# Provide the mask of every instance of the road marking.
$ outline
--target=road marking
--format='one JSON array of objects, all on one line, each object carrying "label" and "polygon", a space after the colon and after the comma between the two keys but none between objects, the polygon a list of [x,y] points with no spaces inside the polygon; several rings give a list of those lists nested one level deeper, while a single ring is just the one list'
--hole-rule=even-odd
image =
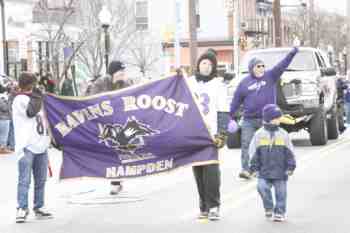
[{"label": "road marking", "polygon": [[[240,191],[240,195],[244,193],[245,194],[247,194],[245,196],[230,202],[230,199],[233,199],[234,195],[230,195],[232,196],[227,198],[226,199],[222,201],[225,202],[225,208],[222,209],[221,213],[226,213],[240,206],[245,203],[249,200],[255,197],[258,197],[257,192],[248,192],[248,191],[245,193]],[[315,159],[307,159],[301,160],[307,162],[306,164],[302,164],[301,168],[298,168],[298,170],[303,170],[310,166],[312,160],[317,159],[322,159],[326,157],[331,155],[331,153],[327,153],[325,152],[329,152],[341,149],[341,148],[346,147],[350,145],[350,139],[347,139],[342,141],[344,143],[337,143],[338,147],[333,146],[331,149],[327,148],[323,149],[320,155],[316,157],[312,157]],[[256,185],[256,182],[254,182],[254,185]]]},{"label": "road marking", "polygon": [[[222,196],[221,200],[221,214],[225,213],[234,209],[245,203],[247,201],[255,197],[257,197],[257,193],[251,191],[255,190],[256,184],[256,180],[252,180],[237,191],[233,193],[229,193]],[[296,170],[303,170],[309,166],[313,160],[326,157],[326,156],[331,154],[330,152],[334,150],[338,150],[350,144],[350,139],[346,138],[347,137],[342,137],[336,142],[326,147],[316,151],[311,152],[307,158],[302,158],[296,162],[301,165]],[[182,220],[187,220],[193,218],[196,214],[198,212],[197,208],[183,215],[179,218]],[[246,194],[242,197],[239,197],[244,194]]]}]

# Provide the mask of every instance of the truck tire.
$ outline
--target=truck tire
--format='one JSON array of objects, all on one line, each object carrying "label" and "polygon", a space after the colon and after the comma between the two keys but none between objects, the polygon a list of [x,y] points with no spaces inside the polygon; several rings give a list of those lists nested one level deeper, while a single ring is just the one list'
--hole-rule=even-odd
[{"label": "truck tire", "polygon": [[344,116],[345,110],[344,103],[340,103],[338,106],[337,117],[338,117],[338,121],[339,129],[340,133],[343,133],[345,130],[346,129],[345,124]]},{"label": "truck tire", "polygon": [[339,135],[339,121],[338,117],[337,108],[338,107],[334,106],[331,111],[331,118],[329,119],[327,119],[327,123],[328,139],[337,139]]},{"label": "truck tire", "polygon": [[324,112],[322,108],[320,108],[314,115],[311,120],[310,125],[310,140],[312,145],[323,145],[327,144],[328,140],[327,123],[326,113]]},{"label": "truck tire", "polygon": [[233,133],[228,133],[227,143],[227,147],[230,149],[239,148],[241,147],[241,130],[237,131],[239,132]]}]

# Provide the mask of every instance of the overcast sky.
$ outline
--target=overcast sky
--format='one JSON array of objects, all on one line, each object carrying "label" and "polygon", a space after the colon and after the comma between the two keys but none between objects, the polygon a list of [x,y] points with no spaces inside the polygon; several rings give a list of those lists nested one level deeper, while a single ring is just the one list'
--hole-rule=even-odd
[{"label": "overcast sky", "polygon": [[[315,1],[315,5],[317,5],[324,9],[334,12],[335,11],[345,15],[346,11],[346,1],[348,0],[313,0]],[[281,0],[282,4],[296,4],[300,2],[300,0]],[[308,0],[303,0],[304,2],[308,2]]]}]

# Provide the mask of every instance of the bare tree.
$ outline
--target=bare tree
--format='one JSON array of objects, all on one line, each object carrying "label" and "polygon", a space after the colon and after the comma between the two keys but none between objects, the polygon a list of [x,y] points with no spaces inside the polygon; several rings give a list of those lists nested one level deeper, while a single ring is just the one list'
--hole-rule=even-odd
[{"label": "bare tree", "polygon": [[[98,15],[102,7],[102,2],[98,0],[91,0],[87,1],[81,1],[79,13],[82,20],[79,26],[82,30],[82,34],[88,39],[83,46],[83,49],[79,50],[78,57],[79,62],[85,64],[88,69],[89,75],[90,77],[94,77],[102,73],[104,61],[104,44],[103,40],[104,36],[100,21],[99,20]],[[110,10],[112,15],[112,21],[109,30],[111,37],[111,45],[109,53],[111,59],[121,59],[127,50],[134,37],[136,30],[135,21],[134,6],[131,1],[121,0],[115,1],[109,0],[111,1],[105,1]]]},{"label": "bare tree", "polygon": [[155,65],[160,59],[160,42],[155,39],[149,32],[145,31],[138,31],[134,40],[129,49],[129,60],[126,62],[132,66],[137,67],[142,74],[143,77],[146,77],[147,72],[151,72]]},{"label": "bare tree", "polygon": [[[40,0],[35,7],[34,12],[36,20],[40,25],[39,31],[35,35],[39,40],[48,41],[50,58],[47,58],[49,63],[50,70],[59,83],[61,79],[62,79],[66,72],[69,68],[74,58],[86,40],[81,34],[77,33],[76,32],[77,38],[72,38],[71,34],[67,30],[68,26],[74,25],[76,18],[76,7],[79,0],[69,0],[64,2],[64,5],[50,5],[47,0]],[[65,63],[62,70],[60,70],[63,61],[61,59],[64,47],[71,47],[73,41],[75,44],[73,53]]]},{"label": "bare tree", "polygon": [[291,13],[288,18],[289,24],[292,30],[292,33],[296,35],[308,46],[325,48],[329,44],[333,46],[337,54],[343,49],[346,44],[346,32],[344,29],[345,21],[345,17],[335,13],[331,13],[321,9],[316,8],[313,14],[312,24],[313,26],[312,30],[313,34],[313,45],[310,45],[310,26],[309,24],[310,20],[307,20],[307,12],[300,9]]}]

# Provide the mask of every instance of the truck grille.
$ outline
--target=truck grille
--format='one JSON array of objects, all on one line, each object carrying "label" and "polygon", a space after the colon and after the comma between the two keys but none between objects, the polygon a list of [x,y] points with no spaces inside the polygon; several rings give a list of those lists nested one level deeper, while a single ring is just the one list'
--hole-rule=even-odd
[{"label": "truck grille", "polygon": [[285,96],[286,97],[297,96],[301,94],[301,86],[300,84],[288,83],[284,85],[283,85],[282,89]]}]

